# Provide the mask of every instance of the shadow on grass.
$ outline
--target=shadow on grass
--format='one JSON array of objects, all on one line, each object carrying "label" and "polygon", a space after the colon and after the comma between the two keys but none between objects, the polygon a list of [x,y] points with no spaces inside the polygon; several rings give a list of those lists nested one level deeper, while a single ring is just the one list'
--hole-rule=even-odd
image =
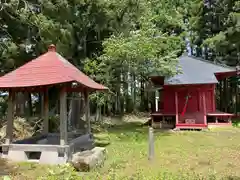
[{"label": "shadow on grass", "polygon": [[109,138],[102,137],[94,136],[94,143],[93,143],[95,147],[105,147],[111,144],[111,142]]},{"label": "shadow on grass", "polygon": [[[240,177],[236,176],[226,176],[222,178],[220,179],[222,180],[240,180]],[[208,177],[209,180],[217,180],[220,178],[217,178],[217,177],[213,175],[213,176]],[[200,180],[200,179],[201,178],[197,179]]]},{"label": "shadow on grass", "polygon": [[[125,122],[117,125],[112,125],[104,128],[104,125],[102,125],[103,129],[105,129],[105,135],[103,135],[100,131],[99,133],[95,133],[94,140],[95,138],[95,145],[103,147],[108,146],[111,142],[116,141],[120,141],[128,143],[143,142],[147,140],[148,138],[148,127],[142,125],[144,124],[137,122]],[[156,130],[154,134],[156,136],[170,136],[172,133],[167,130]]]},{"label": "shadow on grass", "polygon": [[240,177],[236,176],[229,176],[224,178],[226,179],[224,180],[240,180]]},{"label": "shadow on grass", "polygon": [[[127,122],[119,125],[115,125],[107,129],[109,133],[119,134],[126,133],[124,134],[132,133],[130,134],[134,133],[138,133],[144,135],[148,135],[148,131],[149,127],[147,126],[143,126],[143,124],[138,122]],[[160,133],[161,131],[161,135],[166,136],[168,136],[172,133],[168,131],[170,130],[155,130],[156,134]]]}]

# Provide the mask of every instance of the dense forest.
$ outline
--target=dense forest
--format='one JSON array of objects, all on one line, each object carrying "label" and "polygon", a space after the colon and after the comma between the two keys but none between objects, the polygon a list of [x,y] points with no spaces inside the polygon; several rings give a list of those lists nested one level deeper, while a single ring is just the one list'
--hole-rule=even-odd
[{"label": "dense forest", "polygon": [[[49,44],[56,44],[58,52],[73,64],[96,81],[105,84],[113,93],[96,93],[91,95],[91,105],[92,113],[107,115],[129,113],[143,111],[148,111],[154,94],[149,81],[149,76],[153,71],[165,76],[171,76],[177,73],[174,67],[178,63],[178,58],[187,49],[189,54],[219,63],[231,66],[237,66],[240,62],[240,0],[234,0],[116,0],[0,0],[0,69],[2,75],[20,66],[45,52]],[[226,80],[218,86],[218,93],[225,93],[225,101],[219,101],[219,107],[234,112],[240,112],[239,80],[235,77]],[[33,105],[30,94],[26,94],[27,105],[39,107],[41,103],[40,99]],[[52,109],[54,108],[56,96],[55,89],[50,89]],[[6,105],[5,98],[1,98],[1,114],[5,115]],[[30,111],[30,115],[34,112]]]}]

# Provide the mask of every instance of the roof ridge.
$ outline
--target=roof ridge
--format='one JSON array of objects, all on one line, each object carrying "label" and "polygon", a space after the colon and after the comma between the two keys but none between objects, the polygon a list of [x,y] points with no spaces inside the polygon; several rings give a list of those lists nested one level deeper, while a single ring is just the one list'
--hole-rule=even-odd
[{"label": "roof ridge", "polygon": [[232,69],[235,70],[235,68],[227,65],[226,64],[218,63],[211,61],[205,59],[201,57],[191,56],[193,55],[187,55],[187,56],[196,60],[197,60],[208,63],[213,65],[220,66],[226,68]]},{"label": "roof ridge", "polygon": [[[66,59],[60,54],[57,52],[55,52],[55,56],[62,62],[63,67],[65,70],[69,70],[69,68],[70,68],[76,72],[78,71],[78,73],[81,73],[81,71],[77,68],[70,62]],[[72,74],[68,74],[67,73],[67,77],[71,79],[75,79],[73,75]],[[65,77],[66,74],[64,73],[63,73]],[[85,85],[81,83],[84,87]],[[78,83],[80,83],[79,81]]]},{"label": "roof ridge", "polygon": [[[69,68],[75,71],[73,72],[84,77],[85,79],[86,80],[92,83],[95,83],[100,84],[98,83],[94,80],[91,78],[90,78],[84,73],[75,66],[70,62],[66,59],[60,54],[57,52],[55,52],[55,54],[57,57],[63,64],[64,69],[69,70]],[[72,79],[76,79],[73,74],[67,74],[68,77]],[[85,85],[85,84],[79,81],[77,82],[86,87],[89,87]]]},{"label": "roof ridge", "polygon": [[[77,73],[82,73],[80,74],[86,77],[89,77],[74,65],[66,59],[60,54],[56,52],[56,54],[60,59],[63,63],[64,68],[70,68],[74,69]],[[93,79],[89,78],[90,80],[95,81]]]}]

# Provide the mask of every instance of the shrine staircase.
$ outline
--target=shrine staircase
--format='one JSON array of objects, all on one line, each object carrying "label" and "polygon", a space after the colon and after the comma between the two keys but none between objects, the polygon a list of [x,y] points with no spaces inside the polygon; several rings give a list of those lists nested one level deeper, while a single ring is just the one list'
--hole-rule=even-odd
[{"label": "shrine staircase", "polygon": [[207,128],[207,124],[204,124],[204,116],[203,112],[196,112],[190,113],[188,112],[183,115],[179,114],[178,124],[177,122],[176,127],[178,129],[203,129]]}]

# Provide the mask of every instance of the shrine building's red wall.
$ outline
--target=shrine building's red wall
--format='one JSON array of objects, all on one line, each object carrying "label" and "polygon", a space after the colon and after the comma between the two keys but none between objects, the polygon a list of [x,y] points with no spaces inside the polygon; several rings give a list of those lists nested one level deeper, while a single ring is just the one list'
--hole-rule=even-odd
[{"label": "shrine building's red wall", "polygon": [[161,110],[165,113],[174,113],[176,112],[175,99],[175,92],[177,92],[178,96],[178,107],[179,115],[183,110],[184,106],[186,102],[186,97],[189,93],[190,97],[187,104],[186,114],[187,113],[191,113],[202,112],[204,111],[203,100],[203,95],[205,92],[206,112],[215,112],[216,109],[215,104],[215,93],[214,95],[215,88],[215,84],[206,84],[204,85],[189,85],[183,86],[185,85],[171,86],[164,86],[162,97],[163,109]]}]

